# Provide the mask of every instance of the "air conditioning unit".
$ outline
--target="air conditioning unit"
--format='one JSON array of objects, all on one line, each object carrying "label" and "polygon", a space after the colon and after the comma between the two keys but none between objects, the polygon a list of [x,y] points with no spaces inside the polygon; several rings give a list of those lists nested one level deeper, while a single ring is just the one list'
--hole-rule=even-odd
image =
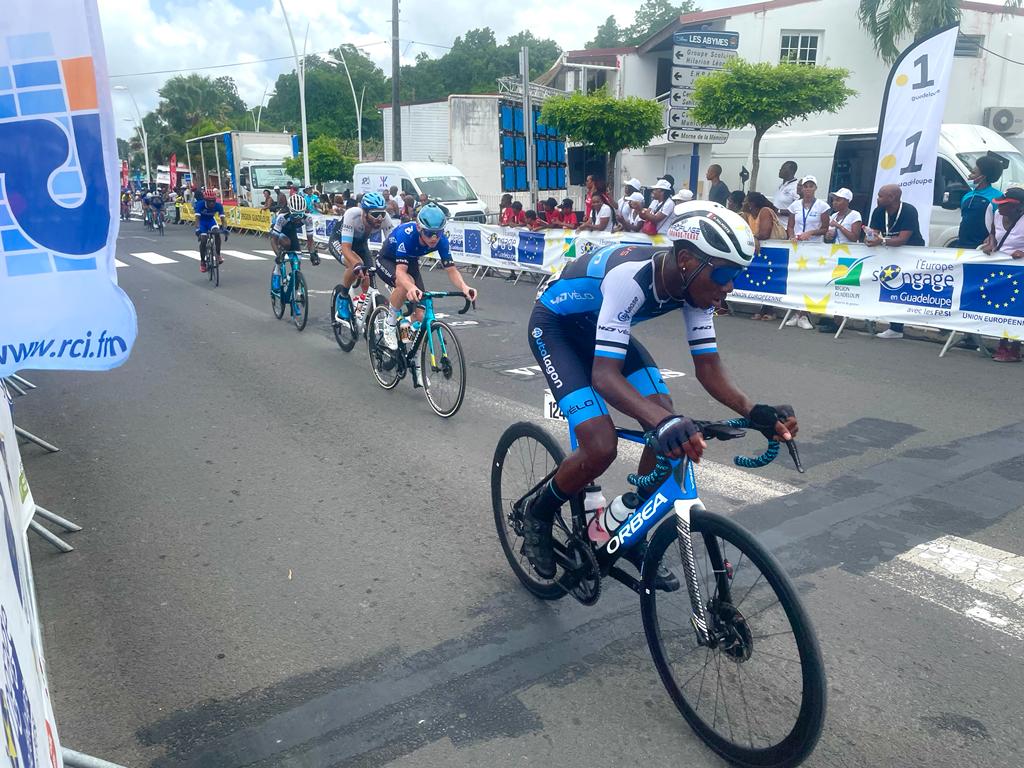
[{"label": "air conditioning unit", "polygon": [[985,125],[998,133],[1005,135],[1014,135],[1024,131],[1024,106],[1012,107],[994,106],[985,108],[983,118]]}]

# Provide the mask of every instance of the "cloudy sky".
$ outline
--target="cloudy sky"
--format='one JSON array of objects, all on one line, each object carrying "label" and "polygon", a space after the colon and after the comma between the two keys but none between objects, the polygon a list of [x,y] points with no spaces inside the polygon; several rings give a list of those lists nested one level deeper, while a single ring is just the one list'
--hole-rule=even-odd
[{"label": "cloudy sky", "polygon": [[[144,114],[158,103],[157,89],[171,74],[137,74],[291,56],[290,41],[277,0],[98,0],[112,84],[128,85]],[[608,15],[615,15],[620,25],[630,25],[638,3],[612,0],[519,0],[515,3],[490,3],[477,0],[403,0],[401,12],[402,63],[411,63],[421,51],[439,57],[454,39],[468,29],[491,26],[500,41],[526,28],[540,37],[551,37],[565,49],[581,49]],[[299,46],[308,23],[310,52],[323,52],[345,41],[362,47],[386,73],[390,73],[390,1],[368,2],[352,0],[283,0]],[[280,73],[294,69],[293,60],[283,60],[201,71],[208,75],[232,75],[246,104],[257,105],[269,83],[271,87]],[[118,136],[127,137],[134,131],[131,123],[122,119],[134,115],[130,99],[122,92],[115,92],[113,101],[118,120]],[[744,0],[700,0],[704,9],[739,4]]]}]

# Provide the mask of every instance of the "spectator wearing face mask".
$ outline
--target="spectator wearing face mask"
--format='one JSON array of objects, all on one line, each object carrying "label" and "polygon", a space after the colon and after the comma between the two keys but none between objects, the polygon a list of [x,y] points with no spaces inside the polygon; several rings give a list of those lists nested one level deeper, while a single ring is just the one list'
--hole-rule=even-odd
[{"label": "spectator wearing face mask", "polygon": [[1003,160],[996,155],[989,154],[978,158],[968,178],[972,188],[961,199],[961,219],[956,246],[960,248],[970,249],[979,247],[985,242],[989,234],[987,222],[991,210],[995,208],[994,201],[1003,195],[994,185],[1001,177],[1003,170]]}]

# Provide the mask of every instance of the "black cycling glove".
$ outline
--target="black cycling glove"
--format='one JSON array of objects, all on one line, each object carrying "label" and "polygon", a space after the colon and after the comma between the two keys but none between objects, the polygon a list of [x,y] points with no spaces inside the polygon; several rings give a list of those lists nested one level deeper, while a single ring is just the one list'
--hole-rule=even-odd
[{"label": "black cycling glove", "polygon": [[309,258],[311,265],[316,266],[320,265],[320,259],[319,255],[316,250],[309,251]]},{"label": "black cycling glove", "polygon": [[656,426],[654,431],[657,442],[658,453],[665,454],[681,449],[693,435],[700,434],[700,429],[692,420],[684,416],[673,415],[663,420]]},{"label": "black cycling glove", "polygon": [[796,415],[792,405],[782,405],[774,406],[759,404],[752,408],[748,417],[750,427],[760,432],[770,440],[779,440],[776,424]]}]

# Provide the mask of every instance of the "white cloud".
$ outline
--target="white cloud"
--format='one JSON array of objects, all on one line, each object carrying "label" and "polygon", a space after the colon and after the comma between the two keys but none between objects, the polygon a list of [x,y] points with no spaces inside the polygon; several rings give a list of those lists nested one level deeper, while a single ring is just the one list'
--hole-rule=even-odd
[{"label": "white cloud", "polygon": [[[292,54],[289,38],[277,0],[98,0],[110,75],[120,75],[167,70],[182,70],[225,63],[248,62]],[[508,5],[470,0],[404,0],[400,13],[403,64],[412,63],[421,50],[436,58],[445,50],[420,44],[452,45],[454,38],[473,28],[491,26],[500,42],[523,29],[556,40],[563,49],[581,49],[608,15],[614,15],[622,26],[632,22],[634,7],[612,0],[522,0],[511,11]],[[390,2],[362,5],[351,0],[319,2],[284,0],[299,49],[308,24],[309,34],[308,51],[325,51],[344,42],[361,46],[386,74],[390,72]],[[201,71],[212,76],[229,75],[236,80],[242,100],[251,105],[257,104],[268,84],[272,88],[279,74],[295,69],[292,59]],[[143,114],[158,105],[158,89],[173,73],[116,77],[110,82],[129,86]],[[126,94],[116,92],[113,100],[119,136],[128,137],[133,131],[134,110]]]}]

